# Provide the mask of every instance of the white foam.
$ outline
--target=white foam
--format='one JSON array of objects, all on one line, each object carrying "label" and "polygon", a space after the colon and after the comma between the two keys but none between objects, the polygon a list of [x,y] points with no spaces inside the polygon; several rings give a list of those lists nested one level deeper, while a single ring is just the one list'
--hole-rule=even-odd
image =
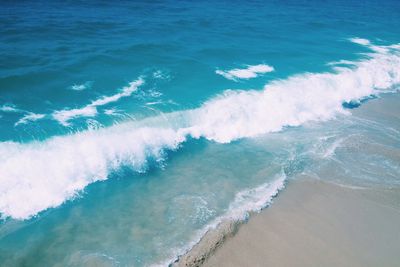
[{"label": "white foam", "polygon": [[116,126],[106,129],[100,129],[96,131],[87,131],[67,136],[53,138],[43,142],[34,142],[27,144],[23,144],[12,142],[6,142],[0,143],[0,209],[2,216],[10,216],[16,219],[26,219],[45,209],[58,206],[68,199],[73,197],[90,183],[106,179],[111,171],[125,165],[130,167],[137,171],[143,171],[149,158],[161,159],[163,149],[175,149],[185,138],[170,129],[144,128],[137,129],[126,126]]},{"label": "white foam", "polygon": [[266,73],[274,71],[274,68],[271,66],[263,64],[258,64],[260,65],[250,65],[246,68],[242,69],[234,69],[226,71],[218,70],[216,70],[216,74],[222,75],[224,77],[228,79],[236,81],[238,79],[248,79],[257,77],[260,74]]},{"label": "white foam", "polygon": [[69,87],[70,90],[79,91],[86,90],[91,88],[93,83],[92,81],[88,81],[82,84],[75,84]]},{"label": "white foam", "polygon": [[17,121],[14,125],[15,126],[22,125],[20,124],[25,124],[29,122],[38,120],[43,118],[47,115],[43,114],[38,114],[28,111],[19,108],[18,109],[16,105],[12,104],[4,104],[4,105],[0,107],[0,111],[7,113],[14,113],[25,114],[24,116]]},{"label": "white foam", "polygon": [[156,90],[152,89],[148,91],[147,94],[149,96],[154,98],[158,98],[162,96],[163,94],[160,92]]},{"label": "white foam", "polygon": [[349,40],[354,43],[357,44],[364,46],[374,51],[379,53],[383,53],[388,52],[390,48],[399,49],[395,47],[397,46],[397,44],[393,46],[383,46],[373,45],[369,40],[361,38],[355,37],[357,38],[350,38]]},{"label": "white foam", "polygon": [[111,116],[124,116],[120,113],[122,112],[120,111],[115,108],[110,108],[112,109],[108,109],[104,110],[104,114]]},{"label": "white foam", "polygon": [[12,104],[5,104],[1,106],[0,107],[0,111],[10,113],[14,113],[23,112],[14,105]]},{"label": "white foam", "polygon": [[293,76],[285,80],[277,81],[267,84],[263,91],[226,91],[221,95],[208,101],[200,108],[191,112],[192,127],[186,130],[194,137],[206,137],[207,139],[225,143],[238,138],[250,137],[269,132],[281,131],[285,126],[298,126],[309,121],[324,121],[346,112],[342,105],[343,102],[355,101],[371,95],[391,91],[400,85],[400,58],[399,51],[385,51],[386,47],[382,47],[382,52],[371,53],[369,59],[354,63],[352,68],[343,67],[337,73],[310,73]]},{"label": "white foam", "polygon": [[255,188],[246,189],[237,193],[234,200],[230,205],[226,212],[212,221],[196,233],[191,241],[184,247],[174,249],[172,255],[167,261],[151,265],[154,267],[159,266],[168,266],[177,260],[177,257],[186,253],[194,247],[208,231],[215,229],[223,222],[228,221],[243,221],[247,219],[250,212],[258,212],[267,207],[271,204],[273,199],[285,186],[286,176],[283,174],[275,178],[275,180],[269,183],[265,183]]},{"label": "white foam", "polygon": [[66,126],[70,125],[69,121],[74,118],[79,117],[93,117],[97,115],[97,110],[96,106],[93,106],[89,105],[82,108],[74,109],[70,109],[58,111],[53,112],[52,117],[64,126]]},{"label": "white foam", "polygon": [[94,101],[89,105],[93,106],[102,106],[113,102],[117,102],[120,98],[131,96],[133,92],[137,90],[139,86],[143,85],[144,81],[144,80],[140,78],[140,79],[137,80],[129,83],[129,86],[122,88],[121,92],[113,95],[111,96],[105,96]]},{"label": "white foam", "polygon": [[169,74],[163,71],[159,70],[157,72],[156,70],[153,74],[153,77],[157,79],[168,80],[172,79],[171,78]]},{"label": "white foam", "polygon": [[122,88],[120,92],[110,96],[104,96],[98,99],[93,101],[89,104],[81,108],[71,109],[66,109],[53,112],[52,117],[56,120],[62,125],[67,126],[70,124],[69,121],[75,118],[80,117],[93,117],[97,115],[97,107],[106,105],[110,103],[116,102],[122,98],[131,96],[133,92],[135,92],[138,88],[140,86],[144,84],[144,80],[140,77],[137,81],[130,82],[128,86]]},{"label": "white foam", "polygon": [[236,194],[234,201],[230,205],[227,214],[223,216],[223,220],[227,218],[233,220],[243,220],[247,218],[249,212],[257,212],[268,206],[271,202],[274,197],[278,194],[278,192],[284,188],[286,177],[284,174],[282,174],[271,183],[266,183],[254,188],[244,190]]},{"label": "white foam", "polygon": [[372,43],[369,40],[361,38],[355,37],[354,38],[350,38],[349,40],[354,43],[366,46],[368,46]]},{"label": "white foam", "polygon": [[[251,137],[270,132],[280,131],[287,126],[298,126],[310,121],[318,121],[332,119],[338,114],[347,113],[341,103],[364,98],[369,95],[392,91],[400,85],[400,52],[390,45],[390,49],[385,47],[379,52],[371,53],[370,58],[354,63],[351,68],[343,68],[335,73],[310,73],[293,76],[285,80],[271,82],[261,91],[228,91],[208,101],[196,109],[165,114],[142,121],[125,123],[107,128],[92,130],[61,137],[52,138],[46,141],[24,144],[12,142],[0,142],[0,213],[4,216],[9,216],[19,219],[26,219],[45,209],[59,205],[76,194],[92,182],[107,179],[110,172],[117,169],[122,165],[128,165],[138,171],[143,170],[149,157],[161,159],[163,149],[175,149],[188,138],[206,138],[217,142],[226,143],[239,138]],[[85,109],[69,110],[70,114],[59,113],[57,119],[65,124],[74,114],[90,116],[96,113],[96,106],[89,106]],[[100,104],[116,101],[118,97],[101,99],[93,103]],[[120,96],[127,95],[143,82],[138,82],[130,90],[120,92]]]},{"label": "white foam", "polygon": [[43,114],[38,114],[30,112],[29,112],[15,123],[15,126],[22,125],[20,124],[25,124],[29,122],[35,121],[43,118],[47,115]]},{"label": "white foam", "polygon": [[92,130],[97,130],[104,127],[101,123],[93,119],[88,119],[86,120],[87,128],[87,129]]},{"label": "white foam", "polygon": [[336,61],[327,63],[328,66],[343,65],[354,65],[355,63],[354,61],[346,60],[338,60],[340,61]]}]

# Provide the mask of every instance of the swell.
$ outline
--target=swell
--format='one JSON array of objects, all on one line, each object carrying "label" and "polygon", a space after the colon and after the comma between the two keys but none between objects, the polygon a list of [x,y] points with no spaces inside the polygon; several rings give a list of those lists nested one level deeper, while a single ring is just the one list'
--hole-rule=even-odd
[{"label": "swell", "polygon": [[228,90],[204,103],[200,108],[171,113],[137,122],[129,122],[107,128],[86,131],[65,136],[51,138],[42,142],[21,143],[13,142],[0,142],[0,212],[3,217],[11,217],[15,219],[27,219],[46,209],[59,206],[65,201],[72,198],[89,184],[107,178],[109,174],[122,166],[127,166],[138,172],[145,171],[150,159],[158,161],[163,160],[164,151],[178,149],[180,144],[192,138],[202,138],[221,143],[227,143],[240,138],[252,137],[266,133],[280,131],[286,127],[299,126],[311,121],[325,121],[333,118],[338,114],[348,113],[342,103],[356,102],[370,96],[397,90],[400,83],[400,45],[384,46],[375,46],[361,39],[352,40],[370,48],[371,52],[363,60],[355,62],[346,67],[336,67],[332,73],[309,73],[296,75],[287,79],[274,81],[266,85],[263,90],[235,91]]}]

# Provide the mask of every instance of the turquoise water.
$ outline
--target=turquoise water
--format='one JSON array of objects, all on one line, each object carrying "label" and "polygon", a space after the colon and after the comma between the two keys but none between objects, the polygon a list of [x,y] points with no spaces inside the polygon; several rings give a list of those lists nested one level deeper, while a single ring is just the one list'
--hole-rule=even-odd
[{"label": "turquoise water", "polygon": [[264,208],[287,181],[303,175],[329,180],[348,186],[400,186],[400,125],[397,93],[400,87],[400,3],[396,1],[272,1],[268,2],[212,1],[100,2],[55,2],[27,1],[19,3],[3,2],[0,9],[0,169],[0,261],[2,266],[133,266],[166,265],[188,249],[208,230],[224,219],[245,218],[248,212]]}]

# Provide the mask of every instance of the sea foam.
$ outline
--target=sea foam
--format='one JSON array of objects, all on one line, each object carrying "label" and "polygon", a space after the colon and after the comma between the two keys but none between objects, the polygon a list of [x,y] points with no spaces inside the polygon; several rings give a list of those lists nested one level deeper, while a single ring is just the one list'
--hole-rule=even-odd
[{"label": "sea foam", "polygon": [[368,42],[367,46],[376,52],[368,55],[368,59],[356,62],[352,66],[336,69],[336,73],[309,73],[292,76],[285,80],[274,81],[266,85],[263,91],[235,91],[229,90],[205,103],[202,107],[191,112],[192,127],[188,130],[193,137],[204,137],[211,140],[224,143],[239,138],[256,136],[263,133],[280,131],[286,126],[298,126],[309,121],[322,121],[330,119],[336,115],[346,113],[342,105],[345,102],[355,101],[384,92],[396,90],[400,82],[400,60],[399,49],[395,49],[394,46],[371,46]]},{"label": "sea foam", "polygon": [[53,112],[52,117],[56,120],[61,124],[65,126],[68,126],[71,119],[78,117],[93,117],[97,115],[97,107],[106,105],[110,103],[116,102],[122,98],[125,97],[131,96],[133,92],[134,92],[145,82],[141,77],[137,80],[129,83],[129,85],[122,88],[120,92],[110,96],[104,96],[97,99],[93,101],[89,104],[83,107],[74,109],[67,109],[55,111]]},{"label": "sea foam", "polygon": [[15,106],[16,105],[10,104],[5,104],[1,106],[0,107],[0,111],[5,112],[13,112],[18,113],[16,112],[20,112],[22,111]]},{"label": "sea foam", "polygon": [[163,149],[175,149],[185,139],[174,131],[169,129],[159,129],[142,127],[138,129],[131,128],[125,129],[121,126],[115,126],[111,128],[94,131],[87,131],[68,136],[56,137],[43,142],[34,142],[27,144],[22,144],[11,142],[4,142],[0,144],[0,211],[3,216],[10,216],[16,219],[25,219],[37,213],[50,207],[56,207],[93,182],[106,179],[110,172],[124,165],[140,172],[144,170],[149,159],[153,158],[157,160],[162,159]]},{"label": "sea foam", "polygon": [[38,114],[30,112],[27,113],[27,114],[20,119],[15,123],[15,126],[22,124],[25,124],[29,122],[34,121],[41,119],[45,117],[45,114]]},{"label": "sea foam", "polygon": [[[386,46],[373,46],[369,43],[363,42],[373,51],[365,59],[330,73],[307,73],[268,83],[262,91],[226,91],[222,94],[211,99],[196,109],[164,114],[158,118],[151,118],[144,121],[126,123],[96,130],[91,130],[60,137],[54,137],[45,141],[28,143],[0,142],[0,212],[3,217],[12,217],[16,219],[27,219],[48,208],[55,207],[72,198],[89,184],[107,178],[111,172],[123,166],[128,166],[137,171],[144,171],[149,159],[162,160],[164,151],[177,149],[181,143],[190,138],[205,138],[216,142],[227,143],[240,138],[251,137],[266,133],[279,131],[288,126],[298,126],[310,121],[322,121],[334,118],[337,114],[347,114],[343,103],[362,99],[371,95],[397,90],[400,83],[400,58],[398,45]],[[119,95],[100,99],[93,102],[94,106],[115,101],[127,94],[123,92]]]},{"label": "sea foam", "polygon": [[236,81],[236,80],[241,79],[248,79],[257,77],[258,75],[274,71],[274,68],[271,66],[263,64],[258,64],[260,65],[250,65],[245,68],[241,69],[234,69],[226,71],[218,70],[216,70],[216,74],[218,74],[228,79]]},{"label": "sea foam", "polygon": [[70,90],[79,91],[90,89],[92,87],[93,83],[92,81],[88,81],[82,84],[75,84],[69,87]]},{"label": "sea foam", "polygon": [[[185,246],[174,249],[169,259],[168,260],[151,265],[152,267],[171,266],[180,266],[180,264],[172,264],[178,260],[184,262],[184,257],[188,255],[190,260],[186,262],[190,267],[198,258],[204,258],[205,254],[212,253],[217,248],[219,243],[223,241],[227,236],[233,234],[237,225],[247,219],[251,212],[259,212],[270,205],[279,192],[285,188],[286,175],[283,173],[276,176],[273,182],[265,183],[255,188],[247,189],[241,191],[236,194],[234,199],[225,213],[217,217],[201,229],[197,231],[190,242]],[[189,255],[194,246],[201,243],[205,244],[199,255]],[[213,235],[213,232],[218,234]],[[206,233],[210,234],[208,237]]]}]

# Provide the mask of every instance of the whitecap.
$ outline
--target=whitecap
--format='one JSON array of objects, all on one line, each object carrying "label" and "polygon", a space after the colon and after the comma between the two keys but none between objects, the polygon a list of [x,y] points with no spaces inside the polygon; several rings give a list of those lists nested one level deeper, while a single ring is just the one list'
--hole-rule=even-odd
[{"label": "whitecap", "polygon": [[23,124],[28,124],[26,123],[31,122],[42,119],[47,115],[43,114],[38,114],[30,112],[28,112],[28,113],[16,122],[15,125],[16,126]]},{"label": "whitecap", "polygon": [[53,112],[52,117],[64,126],[69,126],[72,119],[79,117],[93,117],[97,115],[97,107],[106,105],[118,101],[122,98],[131,96],[138,88],[140,86],[144,84],[144,80],[142,78],[138,78],[140,79],[130,82],[128,86],[122,88],[119,93],[109,96],[103,96],[93,101],[89,104],[85,106],[80,108],[59,110]]},{"label": "whitecap", "polygon": [[245,68],[241,69],[235,69],[224,71],[220,70],[216,70],[216,74],[218,74],[228,79],[236,81],[236,80],[241,79],[248,79],[257,77],[258,75],[274,71],[274,68],[271,66],[263,64],[258,64],[260,65],[249,65]]},{"label": "whitecap", "polygon": [[25,112],[21,110],[16,107],[16,105],[12,104],[5,104],[1,106],[0,107],[0,111],[8,113],[14,113]]},{"label": "whitecap", "polygon": [[82,84],[75,84],[69,87],[70,90],[79,91],[81,91],[86,90],[91,88],[93,84],[93,81],[88,81]]}]

